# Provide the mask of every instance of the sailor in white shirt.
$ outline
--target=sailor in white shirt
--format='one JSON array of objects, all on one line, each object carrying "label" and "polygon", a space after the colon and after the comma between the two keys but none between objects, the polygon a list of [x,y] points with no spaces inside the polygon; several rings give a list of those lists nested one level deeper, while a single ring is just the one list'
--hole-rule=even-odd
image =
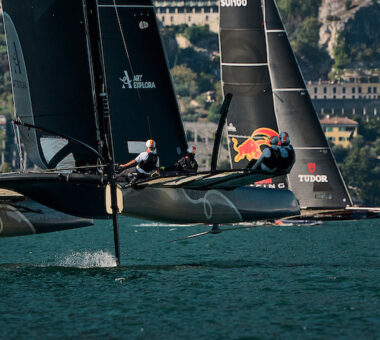
[{"label": "sailor in white shirt", "polygon": [[139,178],[143,178],[148,177],[153,173],[159,168],[159,159],[156,148],[156,144],[154,140],[150,139],[146,143],[147,150],[141,153],[134,159],[124,164],[120,164],[120,168],[127,168],[123,171],[116,177],[127,177],[128,174],[137,173]]}]

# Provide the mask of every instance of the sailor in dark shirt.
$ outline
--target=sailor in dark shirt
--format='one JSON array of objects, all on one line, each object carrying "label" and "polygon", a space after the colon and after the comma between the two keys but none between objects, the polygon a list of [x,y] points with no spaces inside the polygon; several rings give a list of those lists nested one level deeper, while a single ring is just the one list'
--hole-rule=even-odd
[{"label": "sailor in dark shirt", "polygon": [[179,160],[177,162],[174,166],[176,171],[197,171],[198,167],[198,163],[195,159],[195,152],[196,148],[197,147],[193,146],[192,147],[188,147],[188,148],[184,157],[183,157]]},{"label": "sailor in dark shirt", "polygon": [[166,167],[161,167],[162,170],[169,171],[175,171],[182,172],[186,171],[191,172],[197,171],[198,167],[198,163],[195,159],[195,152],[196,148],[197,147],[193,146],[192,147],[188,147],[186,151],[184,156],[177,161],[174,165]]},{"label": "sailor in dark shirt", "polygon": [[294,164],[296,159],[295,152],[293,148],[290,144],[290,140],[289,136],[287,132],[281,132],[280,135],[280,141],[281,145],[280,148],[280,152],[279,167],[278,165],[279,170],[284,170],[289,173]]},{"label": "sailor in dark shirt", "polygon": [[120,168],[127,168],[123,171],[116,177],[128,177],[128,174],[137,173],[137,179],[149,177],[153,173],[159,168],[159,158],[157,154],[156,148],[156,144],[154,140],[151,139],[146,142],[147,151],[141,153],[134,159],[124,164],[120,164]]},{"label": "sailor in dark shirt", "polygon": [[260,157],[255,164],[252,169],[256,170],[256,169],[265,171],[271,173],[275,172],[277,169],[280,156],[280,151],[278,146],[279,140],[278,136],[273,136],[270,138],[270,142],[271,146],[264,149]]}]

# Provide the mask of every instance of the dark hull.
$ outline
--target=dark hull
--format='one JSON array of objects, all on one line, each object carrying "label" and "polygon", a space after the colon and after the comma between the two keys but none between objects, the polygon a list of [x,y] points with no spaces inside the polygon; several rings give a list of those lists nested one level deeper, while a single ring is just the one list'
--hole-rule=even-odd
[{"label": "dark hull", "polygon": [[35,234],[53,232],[85,227],[93,225],[93,221],[90,219],[86,219],[68,215],[49,208],[43,205],[29,199],[16,202],[4,202],[0,203],[0,237],[4,237],[28,235]]},{"label": "dark hull", "polygon": [[51,208],[70,215],[86,218],[109,218],[106,212],[104,193],[105,187],[102,182],[102,176],[79,174],[37,173],[19,174],[6,174],[0,177],[0,187],[18,192],[38,202]]},{"label": "dark hull", "polygon": [[[227,190],[219,189],[197,190],[177,188],[145,188],[137,190],[133,189],[125,183],[120,183],[122,187],[124,205],[123,214],[147,219],[178,223],[233,223],[266,219],[274,219],[299,214],[299,205],[292,191],[251,187],[239,187],[235,189]],[[11,174],[0,176],[0,187],[15,190],[51,208],[74,216],[90,218],[108,218],[105,207],[105,187],[101,176],[78,174],[65,174],[48,174]]]},{"label": "dark hull", "polygon": [[198,190],[163,188],[147,188],[137,191],[130,188],[123,190],[124,204],[123,214],[143,218],[174,223],[202,223],[206,224],[219,223],[234,223],[278,218],[298,214],[299,210],[298,203],[293,193],[287,190],[280,190],[250,187],[241,187],[231,190]]}]

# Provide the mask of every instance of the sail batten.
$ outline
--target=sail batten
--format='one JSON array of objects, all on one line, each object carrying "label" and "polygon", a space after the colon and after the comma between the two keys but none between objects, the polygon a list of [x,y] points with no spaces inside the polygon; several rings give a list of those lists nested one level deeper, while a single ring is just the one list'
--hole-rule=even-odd
[{"label": "sail batten", "polygon": [[226,66],[239,67],[239,66],[244,67],[264,67],[269,65],[266,63],[221,63],[222,66]]}]

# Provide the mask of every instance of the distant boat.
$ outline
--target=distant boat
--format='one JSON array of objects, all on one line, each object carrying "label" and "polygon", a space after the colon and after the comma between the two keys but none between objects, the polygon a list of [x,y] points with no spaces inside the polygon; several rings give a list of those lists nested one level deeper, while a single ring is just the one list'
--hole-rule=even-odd
[{"label": "distant boat", "polygon": [[[275,0],[252,0],[243,2],[220,3],[220,38],[222,85],[224,93],[230,93],[234,96],[230,106],[227,122],[227,129],[232,169],[244,167],[249,160],[259,158],[263,149],[267,147],[263,141],[270,135],[277,135],[282,131],[287,131],[296,152],[296,162],[291,172],[287,175],[256,182],[257,186],[290,189],[295,193],[301,208],[301,218],[320,219],[344,219],[367,218],[379,216],[380,208],[359,210],[354,207],[346,186],[324,134],[313,106],[298,64],[291,47],[276,4]],[[248,148],[243,148],[248,144],[252,145]]]},{"label": "distant boat", "polygon": [[113,218],[116,252],[118,258],[118,236],[117,213],[121,212],[126,215],[174,223],[202,223],[211,224],[250,221],[296,215],[300,210],[292,191],[249,187],[244,186],[253,181],[266,180],[281,173],[270,174],[246,169],[223,171],[215,170],[189,174],[165,173],[132,186],[125,182],[116,182],[114,166],[136,157],[144,148],[145,140],[152,138],[157,142],[161,165],[172,165],[184,154],[187,144],[157,24],[153,5],[150,0],[86,0],[71,2],[56,0],[3,0],[4,15],[15,105],[16,121],[21,137],[31,161],[40,168],[39,172],[0,175],[0,187],[12,189],[54,209],[72,215],[87,218]]}]

